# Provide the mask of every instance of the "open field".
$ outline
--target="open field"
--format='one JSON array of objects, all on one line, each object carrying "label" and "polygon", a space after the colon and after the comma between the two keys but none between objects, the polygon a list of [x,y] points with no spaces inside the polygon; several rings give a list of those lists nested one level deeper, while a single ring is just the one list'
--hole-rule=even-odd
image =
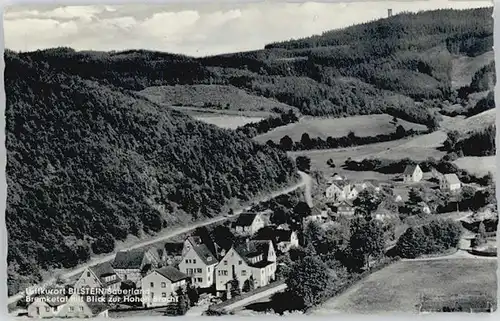
[{"label": "open field", "polygon": [[[335,173],[346,175],[354,179],[359,178],[382,180],[391,180],[395,175],[388,175],[375,172],[361,172],[347,171],[341,168],[343,164],[349,157],[357,161],[372,157],[372,158],[401,159],[408,157],[417,161],[422,161],[432,157],[438,159],[446,154],[436,149],[442,145],[447,136],[443,131],[438,131],[430,134],[423,135],[392,141],[346,148],[289,152],[290,155],[294,157],[302,155],[308,156],[311,160],[311,169],[321,171],[327,175],[331,175]],[[332,169],[326,163],[331,157],[336,167]]]},{"label": "open field", "polygon": [[490,171],[495,179],[496,175],[496,156],[486,156],[482,157],[466,156],[468,157],[463,157],[456,160],[453,162],[460,168],[466,170],[471,173],[477,175],[487,175]]},{"label": "open field", "polygon": [[392,122],[393,117],[386,114],[379,114],[377,115],[366,115],[338,118],[303,117],[299,122],[277,128],[267,133],[254,137],[257,141],[265,143],[266,141],[271,140],[278,142],[283,136],[287,135],[295,141],[299,141],[303,133],[308,133],[311,138],[320,137],[325,140],[328,137],[341,137],[345,136],[352,130],[357,136],[362,137],[393,133],[398,125],[402,125],[405,129],[426,130],[426,126],[399,119],[397,123]]},{"label": "open field", "polygon": [[489,63],[494,60],[494,51],[490,51],[476,57],[472,57],[462,56],[452,59],[452,69],[451,74],[452,84],[452,88],[461,88],[459,87],[470,85],[473,74]]},{"label": "open field", "polygon": [[494,108],[464,119],[463,117],[451,117],[443,116],[443,120],[440,125],[444,131],[448,131],[455,130],[463,134],[477,131],[485,128],[491,125],[495,125],[496,119],[496,109]]},{"label": "open field", "polygon": [[402,159],[408,157],[416,161],[428,159],[430,157],[438,159],[445,155],[445,152],[440,151],[436,148],[440,148],[447,137],[446,133],[441,131],[437,131],[432,133],[418,136],[392,148],[370,155],[376,158],[395,159],[393,160]]},{"label": "open field", "polygon": [[276,116],[277,114],[265,111],[241,111],[221,109],[196,107],[182,106],[168,106],[173,109],[189,115],[195,119],[211,124],[213,124],[219,127],[229,129],[235,129],[248,123],[257,122],[265,118],[272,116]]},{"label": "open field", "polygon": [[416,305],[420,303],[420,295],[437,296],[448,296],[481,292],[496,297],[497,289],[497,280],[496,276],[497,260],[469,258],[404,261],[400,261],[372,274],[339,296],[331,299],[313,311],[312,315],[326,315],[336,313],[370,313],[403,312],[417,312]]},{"label": "open field", "polygon": [[239,116],[253,117],[264,118],[272,116],[280,115],[272,112],[262,111],[242,111],[222,109],[211,108],[203,107],[177,106],[169,106],[169,108],[179,111],[194,117],[197,116],[218,116],[222,115]]},{"label": "open field", "polygon": [[215,125],[221,128],[231,129],[235,129],[246,124],[251,123],[258,122],[264,118],[232,115],[218,115],[220,116],[212,115],[209,116],[193,116],[195,119],[211,124]]},{"label": "open field", "polygon": [[230,110],[261,111],[266,111],[271,112],[276,108],[283,110],[296,109],[293,107],[264,97],[252,95],[241,89],[232,86],[218,85],[177,85],[173,86],[158,86],[148,87],[138,93],[157,103],[169,105],[177,105],[197,107],[203,107],[209,104],[216,106],[220,104],[221,108]]}]

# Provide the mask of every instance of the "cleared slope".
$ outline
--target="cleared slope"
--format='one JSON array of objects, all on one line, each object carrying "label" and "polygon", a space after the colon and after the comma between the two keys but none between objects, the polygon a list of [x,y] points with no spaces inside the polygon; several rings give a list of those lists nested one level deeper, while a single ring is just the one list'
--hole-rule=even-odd
[{"label": "cleared slope", "polygon": [[277,143],[283,136],[287,135],[294,141],[300,141],[301,137],[303,133],[308,133],[311,138],[320,137],[324,139],[328,137],[339,137],[346,136],[351,130],[359,137],[373,136],[393,133],[398,125],[402,125],[407,130],[411,129],[416,130],[425,130],[426,126],[409,122],[399,119],[397,123],[393,123],[393,117],[386,114],[380,114],[376,115],[370,115],[354,116],[342,118],[332,118],[304,117],[297,123],[290,124],[273,130],[267,133],[255,137],[254,139],[260,142],[265,142],[270,139]]},{"label": "cleared slope", "polygon": [[490,63],[494,60],[494,54],[493,50],[492,50],[485,53],[475,57],[461,56],[453,58],[452,61],[451,77],[452,81],[452,88],[456,89],[461,87],[470,85],[474,74],[482,68]]},{"label": "cleared slope", "polygon": [[496,108],[491,109],[476,115],[467,118],[462,120],[455,123],[451,128],[458,131],[463,134],[474,132],[484,129],[489,126],[496,124]]},{"label": "cleared slope", "polygon": [[161,86],[149,87],[141,91],[140,94],[158,103],[179,106],[210,107],[216,107],[220,106],[218,109],[254,111],[266,111],[270,112],[279,111],[286,111],[294,107],[264,97],[252,95],[241,89],[232,86],[216,85],[177,85],[173,86]]}]

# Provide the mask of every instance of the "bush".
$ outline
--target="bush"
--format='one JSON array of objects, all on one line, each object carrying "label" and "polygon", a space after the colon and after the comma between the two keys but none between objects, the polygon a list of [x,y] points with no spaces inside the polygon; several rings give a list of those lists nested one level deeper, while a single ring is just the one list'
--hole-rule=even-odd
[{"label": "bush", "polygon": [[405,258],[415,258],[427,254],[436,254],[458,246],[461,234],[461,227],[459,223],[451,220],[434,220],[427,224],[422,226],[409,227],[399,239],[396,246],[398,255]]}]

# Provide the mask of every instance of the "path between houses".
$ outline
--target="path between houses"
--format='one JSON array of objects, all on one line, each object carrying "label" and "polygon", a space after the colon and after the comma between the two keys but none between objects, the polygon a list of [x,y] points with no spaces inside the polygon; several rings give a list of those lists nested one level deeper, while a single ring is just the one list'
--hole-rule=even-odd
[{"label": "path between houses", "polygon": [[[227,216],[222,216],[202,222],[196,223],[190,226],[177,229],[156,237],[137,243],[134,245],[127,248],[116,249],[119,250],[130,250],[140,248],[146,246],[189,232],[198,228],[227,220],[242,213],[242,212],[250,209],[250,206],[243,209],[235,211],[233,215]],[[276,197],[280,195],[287,194],[300,188],[305,187],[305,197],[308,204],[312,207],[312,197],[311,193],[312,187],[312,177],[304,172],[298,171],[301,181],[289,187],[271,193],[257,200],[258,202],[263,202]],[[62,278],[68,279],[83,272],[86,268],[94,265],[112,260],[117,252],[99,258],[95,258],[84,264],[79,266],[68,272],[61,275]],[[35,285],[29,288],[29,290],[37,289],[42,289],[54,283],[56,279],[52,278],[42,283]],[[8,305],[15,303],[25,296],[25,291],[22,291],[8,298]]]}]

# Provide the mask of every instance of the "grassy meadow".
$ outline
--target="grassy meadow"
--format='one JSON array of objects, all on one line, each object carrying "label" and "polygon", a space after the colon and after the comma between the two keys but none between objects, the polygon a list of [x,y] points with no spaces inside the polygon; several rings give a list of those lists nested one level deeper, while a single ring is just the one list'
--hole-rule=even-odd
[{"label": "grassy meadow", "polygon": [[386,114],[378,114],[374,115],[365,115],[337,118],[303,117],[299,122],[280,127],[254,138],[258,141],[264,143],[270,139],[278,143],[283,136],[288,135],[294,141],[300,141],[301,137],[303,133],[308,133],[311,138],[319,137],[325,139],[330,136],[333,137],[340,137],[347,136],[349,132],[353,132],[359,137],[373,136],[393,133],[398,125],[402,125],[407,130],[411,129],[416,130],[426,130],[426,126],[419,124],[413,123],[400,119],[396,122],[393,122],[393,117]]},{"label": "grassy meadow", "polygon": [[479,292],[495,297],[497,292],[497,279],[496,275],[497,261],[486,259],[444,259],[440,260],[430,260],[400,261],[372,274],[337,297],[331,299],[313,311],[312,315],[326,315],[334,313],[364,313],[362,314],[389,312],[417,312],[416,307],[420,302],[421,295],[434,296],[449,296]]}]

